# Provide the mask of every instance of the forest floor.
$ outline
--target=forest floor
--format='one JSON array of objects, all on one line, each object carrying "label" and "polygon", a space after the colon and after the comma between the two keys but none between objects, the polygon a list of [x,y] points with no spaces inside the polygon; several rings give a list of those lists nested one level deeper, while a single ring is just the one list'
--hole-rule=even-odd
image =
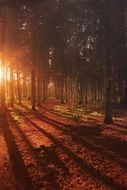
[{"label": "forest floor", "polygon": [[31,111],[28,105],[23,104],[21,105],[16,104],[15,108],[7,110],[7,116],[0,116],[0,190],[30,190],[34,189],[41,190],[127,190],[127,121],[126,114],[114,117],[114,124],[110,125],[103,125],[103,116],[94,111],[94,114],[90,114],[86,113],[82,118],[80,122],[62,115],[61,111],[59,111],[57,106],[64,106],[52,101],[46,103],[36,111]]}]

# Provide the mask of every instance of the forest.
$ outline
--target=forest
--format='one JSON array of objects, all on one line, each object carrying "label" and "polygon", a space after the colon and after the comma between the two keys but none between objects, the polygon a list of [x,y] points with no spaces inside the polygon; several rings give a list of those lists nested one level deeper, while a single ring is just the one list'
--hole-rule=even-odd
[{"label": "forest", "polygon": [[127,190],[127,79],[127,0],[0,0],[0,190],[106,190]]}]

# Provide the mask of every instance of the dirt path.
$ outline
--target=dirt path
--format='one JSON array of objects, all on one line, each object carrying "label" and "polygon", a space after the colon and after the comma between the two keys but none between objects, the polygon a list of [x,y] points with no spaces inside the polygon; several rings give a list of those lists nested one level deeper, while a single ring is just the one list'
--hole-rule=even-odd
[{"label": "dirt path", "polygon": [[1,154],[4,160],[0,166],[2,173],[0,173],[0,177],[3,181],[0,186],[0,190],[13,189],[35,189],[60,190],[64,189],[73,190],[102,190],[100,189],[106,190],[110,189],[119,190],[127,190],[127,132],[126,123],[119,121],[116,125],[110,126],[103,126],[96,121],[88,122],[84,125],[78,126],[67,125],[67,123],[61,125],[61,120],[57,115],[56,117],[47,112],[42,111],[43,115],[39,112],[30,112],[29,109],[24,106],[17,106],[16,108],[8,113],[8,120],[4,119],[4,125],[0,129],[0,145]]}]

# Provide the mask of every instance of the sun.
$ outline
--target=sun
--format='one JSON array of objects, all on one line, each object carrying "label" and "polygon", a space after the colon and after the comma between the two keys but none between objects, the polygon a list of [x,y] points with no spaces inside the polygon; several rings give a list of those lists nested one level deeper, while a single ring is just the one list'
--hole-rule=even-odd
[{"label": "sun", "polygon": [[1,59],[0,61],[0,83],[4,82],[6,79],[6,81],[10,81],[10,69],[4,68],[3,70]]},{"label": "sun", "polygon": [[4,72],[2,67],[2,63],[0,59],[0,84],[2,82],[3,78],[4,77],[5,77],[3,72]]},{"label": "sun", "polygon": [[2,77],[3,77],[1,65],[0,66],[0,83],[2,81]]}]

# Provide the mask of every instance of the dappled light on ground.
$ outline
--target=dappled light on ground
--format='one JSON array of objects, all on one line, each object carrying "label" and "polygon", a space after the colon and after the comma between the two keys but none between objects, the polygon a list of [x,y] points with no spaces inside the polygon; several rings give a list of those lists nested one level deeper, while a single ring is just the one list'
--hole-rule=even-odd
[{"label": "dappled light on ground", "polygon": [[[126,174],[127,164],[127,122],[124,118],[124,123],[117,119],[115,124],[109,125],[103,125],[100,118],[96,119],[95,115],[89,119],[80,123],[74,122],[73,120],[59,116],[47,107],[47,109],[42,107],[37,111],[31,111],[28,106],[16,104],[14,109],[8,111],[8,117],[3,119],[0,135],[0,143],[3,150],[3,146],[5,151],[4,151],[0,159],[7,158],[2,161],[1,167],[5,168],[4,171],[8,174],[6,176],[8,183],[1,182],[1,188],[7,188],[17,190],[17,188],[22,189],[59,189],[72,189],[76,190],[81,189],[81,190],[88,189],[88,190],[95,189],[113,189],[118,190],[123,189],[127,189],[127,172]],[[1,177],[4,177],[4,173],[0,173]],[[11,169],[6,170],[6,167]]]}]

